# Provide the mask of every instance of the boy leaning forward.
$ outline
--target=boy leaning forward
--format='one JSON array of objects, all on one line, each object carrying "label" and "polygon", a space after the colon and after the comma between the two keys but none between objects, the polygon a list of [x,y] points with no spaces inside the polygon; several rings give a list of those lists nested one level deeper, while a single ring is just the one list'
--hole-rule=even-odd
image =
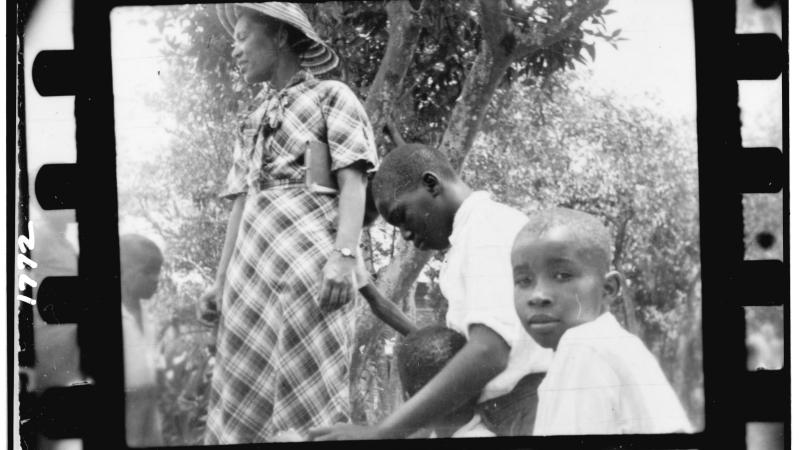
[{"label": "boy leaning forward", "polygon": [[440,275],[440,289],[448,301],[447,326],[467,336],[467,343],[428,384],[381,422],[369,427],[345,424],[311,430],[311,436],[317,440],[389,439],[406,437],[460,406],[464,402],[479,394],[478,412],[484,425],[498,436],[529,435],[534,421],[537,404],[537,388],[552,358],[552,351],[539,346],[524,330],[516,316],[514,306],[512,270],[508,263],[514,238],[528,220],[523,213],[492,200],[488,192],[474,191],[460,179],[443,154],[424,145],[412,144],[396,148],[384,159],[373,181],[373,195],[381,215],[391,224],[399,228],[404,238],[423,250],[448,250]]}]

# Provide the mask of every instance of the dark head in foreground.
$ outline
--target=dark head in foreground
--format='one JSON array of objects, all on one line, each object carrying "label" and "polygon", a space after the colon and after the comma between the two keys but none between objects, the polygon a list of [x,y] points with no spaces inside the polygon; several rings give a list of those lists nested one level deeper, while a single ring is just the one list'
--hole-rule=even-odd
[{"label": "dark head in foreground", "polygon": [[517,236],[512,249],[511,261],[513,269],[515,307],[520,320],[528,333],[543,347],[555,348],[563,335],[568,329],[594,320],[606,311],[621,289],[621,274],[610,269],[611,241],[608,230],[598,218],[583,212],[560,208],[535,213]]},{"label": "dark head in foreground", "polygon": [[[400,345],[397,355],[398,370],[401,383],[406,395],[410,398],[420,390],[444,368],[447,364],[466,344],[466,338],[458,332],[443,326],[434,325],[417,330],[407,335]],[[474,408],[477,397],[447,415],[436,420],[432,425],[438,437],[447,437],[470,420],[474,414]]]},{"label": "dark head in foreground", "polygon": [[425,250],[442,250],[449,247],[449,237],[452,231],[455,214],[461,204],[471,191],[459,177],[444,154],[425,145],[419,144],[407,144],[398,147],[389,153],[382,162],[373,180],[372,193],[378,210],[388,223],[399,228],[404,239],[413,242],[416,247]]}]

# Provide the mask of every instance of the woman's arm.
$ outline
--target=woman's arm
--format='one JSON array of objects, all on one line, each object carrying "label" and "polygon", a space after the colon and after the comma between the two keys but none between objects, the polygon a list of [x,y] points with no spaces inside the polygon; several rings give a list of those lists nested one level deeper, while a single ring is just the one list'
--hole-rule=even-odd
[{"label": "woman's arm", "polygon": [[215,283],[201,296],[198,307],[198,318],[200,321],[211,325],[218,319],[219,311],[219,305],[225,281],[225,276],[235,245],[241,220],[244,207],[245,198],[245,194],[239,194],[234,200],[226,231],[226,235],[221,256],[216,275]]},{"label": "woman's arm", "polygon": [[226,231],[226,235],[221,256],[216,275],[216,282],[221,285],[224,284],[226,271],[234,249],[243,212],[246,195],[240,194],[234,200]]},{"label": "woman's arm", "polygon": [[315,440],[397,439],[405,437],[452,411],[479,394],[487,383],[505,369],[510,349],[507,343],[496,333],[486,326],[476,324],[470,327],[468,342],[435,377],[410,399],[376,426],[370,427],[345,424],[318,428],[310,430],[310,436]]},{"label": "woman's arm", "polygon": [[352,253],[353,257],[347,257],[336,251],[330,256],[323,270],[323,279],[320,294],[320,307],[325,311],[333,311],[347,303],[355,294],[355,282],[356,254],[358,250],[360,233],[364,217],[367,181],[365,172],[357,166],[349,166],[336,171],[339,188],[339,201],[337,234],[334,244],[336,249],[349,249]]}]

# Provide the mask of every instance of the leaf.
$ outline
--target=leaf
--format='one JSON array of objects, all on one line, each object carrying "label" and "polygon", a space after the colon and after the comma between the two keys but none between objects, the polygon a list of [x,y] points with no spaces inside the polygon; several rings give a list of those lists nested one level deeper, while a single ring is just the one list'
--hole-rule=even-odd
[{"label": "leaf", "polygon": [[590,56],[593,62],[595,59],[595,44],[593,43],[591,44],[587,44],[585,47]]},{"label": "leaf", "polygon": [[620,29],[616,29],[611,35],[611,37],[612,39],[618,37],[622,30]]}]

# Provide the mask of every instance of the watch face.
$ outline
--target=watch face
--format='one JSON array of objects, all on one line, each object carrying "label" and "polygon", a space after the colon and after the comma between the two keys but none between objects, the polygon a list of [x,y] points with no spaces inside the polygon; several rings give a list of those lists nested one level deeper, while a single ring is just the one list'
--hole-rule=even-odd
[{"label": "watch face", "polygon": [[345,256],[352,256],[353,253],[352,252],[349,248],[342,248],[341,250],[340,248],[340,253]]}]

